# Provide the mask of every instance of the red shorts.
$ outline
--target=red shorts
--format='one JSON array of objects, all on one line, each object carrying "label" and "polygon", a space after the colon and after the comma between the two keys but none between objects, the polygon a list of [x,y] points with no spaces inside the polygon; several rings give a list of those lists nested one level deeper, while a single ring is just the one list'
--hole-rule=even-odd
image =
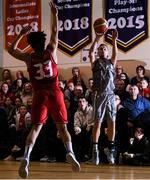
[{"label": "red shorts", "polygon": [[55,123],[60,123],[64,124],[68,123],[67,118],[67,113],[64,101],[64,97],[63,94],[60,89],[56,87],[55,89],[42,89],[35,92],[34,94],[32,108],[32,120],[33,124],[42,124],[46,123],[47,117],[49,112],[52,118]]}]

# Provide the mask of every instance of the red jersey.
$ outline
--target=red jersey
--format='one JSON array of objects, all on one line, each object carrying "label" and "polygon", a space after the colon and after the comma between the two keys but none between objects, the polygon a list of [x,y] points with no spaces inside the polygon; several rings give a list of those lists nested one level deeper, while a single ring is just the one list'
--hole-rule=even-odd
[{"label": "red jersey", "polygon": [[146,89],[142,89],[140,92],[140,95],[148,99],[149,101],[150,99],[150,88],[144,88]]},{"label": "red jersey", "polygon": [[30,80],[32,84],[34,90],[43,89],[51,88],[54,87],[58,86],[58,74],[57,65],[54,60],[49,48],[49,46],[48,45],[46,49],[43,53],[43,55],[42,57],[38,57],[35,53],[31,54],[31,59],[29,63],[28,64],[28,70],[30,78]]},{"label": "red jersey", "polygon": [[34,124],[45,123],[49,113],[50,113],[52,118],[55,123],[67,123],[67,113],[66,108],[64,102],[64,97],[62,92],[59,87],[58,78],[58,74],[57,65],[54,60],[49,47],[48,45],[46,49],[43,53],[43,55],[44,56],[40,57],[35,54],[31,54],[31,58],[28,64],[27,63],[31,84],[32,82],[33,89],[35,90],[32,105],[32,121]]}]

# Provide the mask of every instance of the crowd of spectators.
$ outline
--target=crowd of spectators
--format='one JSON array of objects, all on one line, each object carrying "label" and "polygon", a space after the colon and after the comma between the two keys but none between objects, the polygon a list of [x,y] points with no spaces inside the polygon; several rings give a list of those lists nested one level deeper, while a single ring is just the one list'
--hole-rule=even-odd
[{"label": "crowd of spectators", "polygon": [[[121,65],[117,65],[116,68],[115,88],[117,113],[116,118],[116,135],[115,139],[116,153],[116,164],[132,164],[141,165],[150,164],[150,116],[150,98],[149,77],[145,75],[145,68],[140,65],[135,69],[136,73],[134,77],[129,78],[129,77]],[[27,77],[25,77],[22,71],[17,71],[15,79],[12,78],[11,71],[8,69],[3,69],[0,85],[0,159],[7,160],[20,160],[23,154],[26,136],[29,132],[32,125],[31,117],[32,111],[32,100],[33,94],[32,85]],[[72,137],[74,151],[77,158],[80,162],[86,162],[91,156],[91,141],[93,121],[92,116],[93,111],[92,102],[92,91],[93,79],[89,77],[87,86],[84,81],[78,67],[72,67],[72,76],[68,81],[60,80],[59,85],[64,95],[64,99],[68,115],[68,129]],[[42,130],[31,155],[31,160],[37,160],[50,162],[61,161],[65,161],[64,152],[65,150],[59,137],[59,133],[56,128],[50,115],[49,116],[47,122],[42,129]],[[107,124],[104,120],[102,127],[102,133],[99,140],[100,157],[101,163],[108,163],[103,151],[107,144]]]}]

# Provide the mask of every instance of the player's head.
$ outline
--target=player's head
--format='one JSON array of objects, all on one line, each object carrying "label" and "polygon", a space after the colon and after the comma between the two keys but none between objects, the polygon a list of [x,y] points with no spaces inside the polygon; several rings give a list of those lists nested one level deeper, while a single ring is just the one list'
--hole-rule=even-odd
[{"label": "player's head", "polygon": [[108,54],[109,54],[108,48],[106,44],[100,44],[100,46],[98,48],[98,56],[101,58],[108,58]]},{"label": "player's head", "polygon": [[36,32],[32,32],[28,34],[27,39],[28,42],[35,51],[43,51],[45,47],[46,35],[42,30],[42,32],[40,31]]}]

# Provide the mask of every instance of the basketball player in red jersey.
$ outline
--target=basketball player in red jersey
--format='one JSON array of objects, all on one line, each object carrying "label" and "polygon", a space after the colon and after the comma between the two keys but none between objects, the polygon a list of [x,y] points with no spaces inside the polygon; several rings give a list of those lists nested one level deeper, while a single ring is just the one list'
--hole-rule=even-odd
[{"label": "basketball player in red jersey", "polygon": [[[23,178],[28,178],[28,168],[30,155],[36,140],[43,125],[46,121],[48,112],[50,112],[51,116],[54,121],[59,132],[62,140],[67,151],[66,159],[72,166],[73,171],[80,171],[80,165],[76,159],[73,152],[71,138],[66,126],[67,122],[67,114],[64,102],[63,95],[59,87],[58,82],[57,60],[56,53],[57,48],[58,44],[58,13],[56,7],[51,0],[49,3],[52,15],[52,32],[49,43],[45,50],[45,45],[46,35],[42,32],[29,32],[31,29],[31,27],[26,27],[22,29],[20,33],[15,40],[11,45],[8,51],[12,56],[16,58],[25,62],[27,66],[29,73],[30,79],[32,83],[34,91],[33,103],[32,110],[32,116],[33,126],[27,138],[23,160],[21,162],[19,170],[19,175]],[[18,43],[24,35],[27,35],[27,39],[32,48],[33,48],[34,52],[30,54],[28,53],[24,53],[20,52],[17,48]]]}]

